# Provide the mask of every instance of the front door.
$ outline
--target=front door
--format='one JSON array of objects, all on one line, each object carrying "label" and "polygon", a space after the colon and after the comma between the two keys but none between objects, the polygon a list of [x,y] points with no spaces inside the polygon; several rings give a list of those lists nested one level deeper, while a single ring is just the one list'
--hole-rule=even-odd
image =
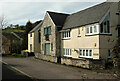
[{"label": "front door", "polygon": [[46,43],[45,46],[45,53],[46,55],[50,55],[50,43]]}]

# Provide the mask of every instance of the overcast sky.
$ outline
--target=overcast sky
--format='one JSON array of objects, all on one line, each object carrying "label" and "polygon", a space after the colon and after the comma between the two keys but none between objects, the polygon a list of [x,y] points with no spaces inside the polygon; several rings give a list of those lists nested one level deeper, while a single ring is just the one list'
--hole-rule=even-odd
[{"label": "overcast sky", "polygon": [[29,21],[34,22],[38,20],[42,20],[44,18],[46,11],[51,11],[63,13],[67,13],[69,14],[74,13],[87,8],[100,3],[104,1],[104,0],[101,1],[99,0],[99,2],[95,0],[96,1],[90,2],[84,0],[84,2],[75,0],[67,1],[68,0],[64,1],[65,0],[59,1],[59,0],[55,2],[56,1],[51,1],[51,2],[46,0],[46,1],[44,0],[44,3],[43,1],[33,0],[32,1],[26,0],[22,1],[24,0],[20,0],[18,3],[18,0],[14,1],[14,0],[9,1],[5,0],[4,1],[2,0],[0,2],[0,15],[4,14],[4,16],[5,16],[8,23],[9,24],[16,24],[25,25],[28,20],[31,20]]}]

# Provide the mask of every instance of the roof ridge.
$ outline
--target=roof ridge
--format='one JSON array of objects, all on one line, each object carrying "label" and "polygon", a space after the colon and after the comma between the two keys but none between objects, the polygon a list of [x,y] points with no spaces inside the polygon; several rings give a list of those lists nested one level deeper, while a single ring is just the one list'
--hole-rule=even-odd
[{"label": "roof ridge", "polygon": [[48,11],[45,12],[52,13],[61,14],[66,15],[70,15],[70,14],[58,12]]}]

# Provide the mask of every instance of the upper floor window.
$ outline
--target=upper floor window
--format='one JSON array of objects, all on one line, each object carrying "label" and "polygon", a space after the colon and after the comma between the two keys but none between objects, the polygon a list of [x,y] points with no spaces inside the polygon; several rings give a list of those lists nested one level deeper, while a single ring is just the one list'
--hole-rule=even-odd
[{"label": "upper floor window", "polygon": [[99,27],[98,25],[94,25],[86,27],[86,35],[90,35],[99,33],[98,28],[99,30],[98,26]]},{"label": "upper floor window", "polygon": [[62,38],[65,39],[69,39],[70,37],[70,31],[67,31],[62,33]]},{"label": "upper floor window", "polygon": [[110,33],[110,22],[109,24],[110,18],[110,12],[101,23],[100,26],[100,33],[106,34]]},{"label": "upper floor window", "polygon": [[44,29],[44,35],[51,35],[51,27],[47,27],[45,28]]},{"label": "upper floor window", "polygon": [[30,37],[32,37],[32,33],[30,33]]},{"label": "upper floor window", "polygon": [[110,31],[109,20],[108,21],[102,22],[100,25],[100,33],[110,33]]},{"label": "upper floor window", "polygon": [[32,52],[32,44],[30,44],[30,52]]}]

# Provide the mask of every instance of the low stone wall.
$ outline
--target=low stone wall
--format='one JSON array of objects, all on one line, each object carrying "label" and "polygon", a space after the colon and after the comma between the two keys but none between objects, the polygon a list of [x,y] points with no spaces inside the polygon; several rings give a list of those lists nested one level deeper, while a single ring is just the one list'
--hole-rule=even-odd
[{"label": "low stone wall", "polygon": [[89,64],[90,64],[89,60],[87,59],[81,59],[83,58],[79,59],[76,59],[72,58],[62,57],[61,60],[61,64],[69,65],[74,66],[85,68],[90,68]]},{"label": "low stone wall", "polygon": [[35,59],[36,58],[48,61],[52,62],[57,63],[57,57],[44,55],[42,54],[36,53],[35,55]]}]

